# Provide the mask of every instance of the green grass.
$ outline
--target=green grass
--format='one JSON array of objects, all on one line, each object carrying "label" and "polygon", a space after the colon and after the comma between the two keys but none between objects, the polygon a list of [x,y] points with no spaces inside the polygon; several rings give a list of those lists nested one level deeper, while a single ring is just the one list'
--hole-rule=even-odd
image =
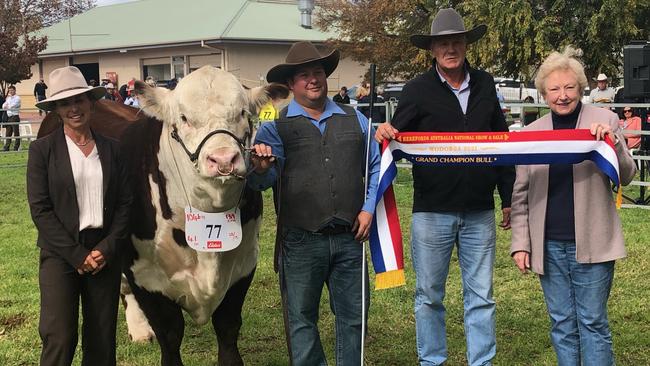
[{"label": "green grass", "polygon": [[[38,330],[39,297],[37,277],[38,251],[35,245],[36,232],[30,219],[25,196],[25,168],[0,168],[0,328],[0,365],[37,365],[40,349]],[[509,233],[499,230],[495,271],[495,298],[497,302],[497,365],[554,365],[555,359],[548,335],[549,323],[538,280],[533,275],[521,276],[509,257]],[[610,318],[618,365],[650,365],[650,317],[646,300],[650,297],[648,237],[650,227],[648,211],[639,209],[621,210],[629,257],[617,263],[616,278],[610,301]],[[414,277],[408,245],[412,188],[409,170],[401,170],[395,187],[405,241],[407,285],[401,288],[372,292],[366,351],[366,365],[413,365],[417,363],[413,309]],[[244,321],[239,344],[246,365],[287,365],[287,358],[277,280],[272,268],[273,241],[275,228],[270,197],[265,193],[266,208],[261,236],[261,251],[258,269],[244,307]],[[446,298],[449,365],[466,365],[462,315],[462,299],[457,256],[453,256],[449,275]],[[197,327],[188,320],[182,352],[186,366],[216,364],[217,349],[215,337],[210,326]],[[155,365],[159,363],[158,344],[131,344],[126,333],[123,311],[119,311],[118,352],[118,365]],[[329,362],[333,365],[333,319],[324,293],[321,309],[321,332]],[[18,165],[24,165],[25,154],[0,157]],[[78,356],[74,364],[79,365]]]}]

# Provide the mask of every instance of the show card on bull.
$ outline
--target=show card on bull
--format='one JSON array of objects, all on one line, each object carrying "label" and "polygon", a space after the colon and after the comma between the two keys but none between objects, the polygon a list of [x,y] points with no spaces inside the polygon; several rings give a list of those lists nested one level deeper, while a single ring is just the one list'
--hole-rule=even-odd
[{"label": "show card on bull", "polygon": [[234,249],[241,243],[242,237],[242,231],[239,208],[235,208],[224,212],[216,213],[211,213],[203,212],[188,205],[185,209],[185,228],[186,240],[189,246],[197,251],[208,252],[222,252]]}]

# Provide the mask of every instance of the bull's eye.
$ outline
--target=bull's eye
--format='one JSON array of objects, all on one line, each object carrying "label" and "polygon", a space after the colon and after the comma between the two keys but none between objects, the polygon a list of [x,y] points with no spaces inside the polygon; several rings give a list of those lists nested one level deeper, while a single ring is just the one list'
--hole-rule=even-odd
[{"label": "bull's eye", "polygon": [[185,115],[181,114],[181,120],[185,123],[187,123],[187,119]]},{"label": "bull's eye", "polygon": [[242,117],[246,117],[246,116],[248,112],[246,110],[242,110],[241,115]]}]

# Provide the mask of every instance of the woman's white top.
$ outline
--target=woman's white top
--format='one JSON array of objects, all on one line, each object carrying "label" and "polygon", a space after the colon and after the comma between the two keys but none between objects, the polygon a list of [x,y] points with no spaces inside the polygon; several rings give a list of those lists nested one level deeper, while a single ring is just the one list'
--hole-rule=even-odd
[{"label": "woman's white top", "polygon": [[79,210],[79,231],[88,228],[101,228],[103,225],[103,175],[101,163],[96,144],[93,148],[92,152],[86,157],[79,147],[77,146],[71,138],[66,135],[66,139],[74,180],[78,206]]}]

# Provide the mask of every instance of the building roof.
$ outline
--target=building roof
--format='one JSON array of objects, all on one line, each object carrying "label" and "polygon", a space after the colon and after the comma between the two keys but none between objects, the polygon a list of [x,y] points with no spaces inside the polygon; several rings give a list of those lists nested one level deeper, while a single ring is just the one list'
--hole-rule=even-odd
[{"label": "building roof", "polygon": [[121,50],[151,48],[204,42],[208,44],[235,42],[291,42],[302,40],[321,42],[334,35],[315,29],[306,29],[300,26],[300,14],[296,1],[268,0],[141,0],[131,2],[93,8],[88,11],[41,30],[41,34],[48,36],[47,49],[40,53],[42,57]]}]

